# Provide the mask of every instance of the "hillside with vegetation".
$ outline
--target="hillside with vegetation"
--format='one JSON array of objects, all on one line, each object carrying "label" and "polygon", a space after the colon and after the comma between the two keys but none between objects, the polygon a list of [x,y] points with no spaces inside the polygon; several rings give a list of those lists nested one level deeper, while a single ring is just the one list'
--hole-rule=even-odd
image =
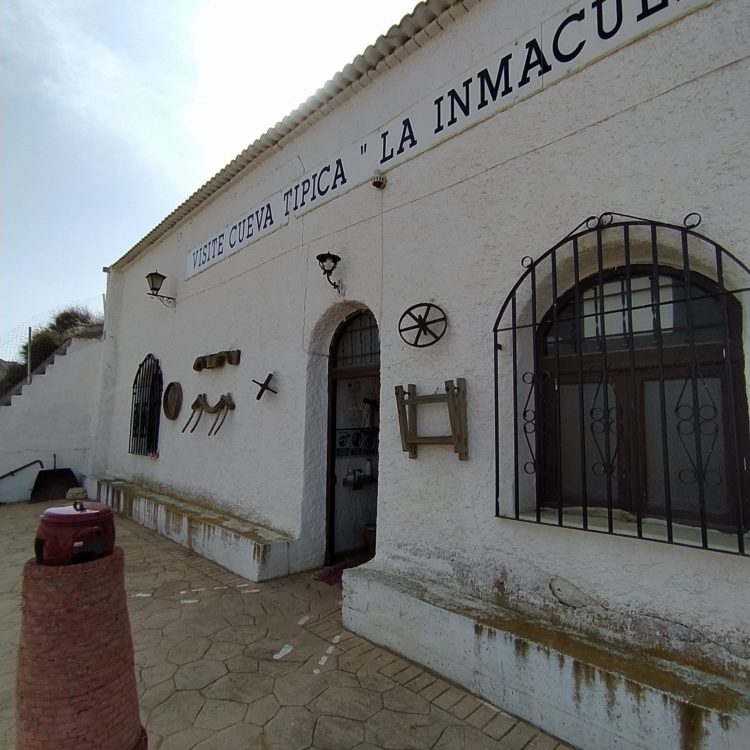
[{"label": "hillside with vegetation", "polygon": [[26,376],[30,362],[32,373],[36,370],[66,342],[73,338],[100,338],[103,330],[103,318],[94,314],[84,307],[73,306],[65,309],[56,314],[45,326],[32,332],[31,340],[20,347],[18,354],[18,361],[10,361],[0,360],[0,397],[6,394],[23,381]]}]

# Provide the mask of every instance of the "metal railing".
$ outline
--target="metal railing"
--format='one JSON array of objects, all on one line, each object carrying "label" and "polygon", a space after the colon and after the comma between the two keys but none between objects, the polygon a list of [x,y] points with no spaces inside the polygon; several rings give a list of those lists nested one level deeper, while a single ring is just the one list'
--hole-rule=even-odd
[{"label": "metal railing", "polygon": [[41,460],[37,459],[19,467],[15,469],[0,476],[0,480],[1,480],[7,477],[13,476],[17,473],[38,463],[43,470],[45,466]]}]

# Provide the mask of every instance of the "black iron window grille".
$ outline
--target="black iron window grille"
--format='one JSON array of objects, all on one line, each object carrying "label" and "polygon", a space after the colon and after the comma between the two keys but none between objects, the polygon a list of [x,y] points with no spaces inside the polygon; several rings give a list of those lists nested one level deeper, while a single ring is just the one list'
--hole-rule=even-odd
[{"label": "black iron window grille", "polygon": [[129,453],[143,455],[154,455],[158,450],[158,444],[162,391],[163,382],[159,361],[150,353],[140,365],[133,384],[130,432]]},{"label": "black iron window grille", "polygon": [[347,320],[345,328],[340,331],[334,354],[334,367],[343,368],[375,364],[379,364],[380,354],[379,332],[374,316],[367,310],[356,314]]},{"label": "black iron window grille", "polygon": [[[691,213],[680,226],[608,212],[586,220],[538,259],[523,258],[523,271],[502,306],[494,327],[495,361],[496,514],[520,520],[746,554],[750,540],[750,486],[747,469],[748,415],[743,344],[743,308],[738,298],[749,290],[750,269],[734,255],[696,231],[701,216]],[[500,447],[513,444],[512,454]]]}]

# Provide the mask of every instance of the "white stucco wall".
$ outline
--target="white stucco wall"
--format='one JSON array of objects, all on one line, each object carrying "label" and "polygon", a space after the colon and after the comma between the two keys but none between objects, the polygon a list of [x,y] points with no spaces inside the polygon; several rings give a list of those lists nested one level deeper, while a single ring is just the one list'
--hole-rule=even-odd
[{"label": "white stucco wall", "polygon": [[[102,342],[97,339],[73,339],[64,355],[57,355],[53,364],[48,366],[45,373],[34,377],[31,384],[24,385],[22,393],[14,397],[9,405],[0,407],[0,475],[37,459],[43,462],[45,471],[53,468],[55,453],[57,468],[71,468],[80,482],[84,481],[90,470],[91,450],[94,430],[92,422],[98,397],[102,347]],[[38,464],[0,481],[0,502],[28,501],[39,468]]]},{"label": "white stucco wall", "polygon": [[[412,103],[562,9],[554,0],[516,3],[486,0],[417,52],[251,170],[144,255],[110,273],[109,328],[98,471],[208,502],[303,539],[297,551],[301,566],[321,561],[324,541],[328,347],[335,328],[351,310],[365,306],[373,311],[381,330],[381,415],[378,512],[378,565],[416,576],[441,580],[484,599],[502,601],[614,639],[640,638],[703,652],[722,662],[749,666],[750,567],[746,558],[649,542],[539,526],[494,517],[493,323],[505,297],[520,273],[522,256],[537,257],[586,217],[611,210],[678,224],[690,210],[703,215],[702,232],[749,262],[750,220],[746,212],[750,163],[746,125],[750,115],[749,18],[744,0],[719,0],[627,46],[533,96],[388,171],[388,188],[356,187],[187,281],[184,277],[185,253],[235,217],[325,158],[407,109]],[[460,462],[448,447],[421,447],[415,461],[401,451],[393,388],[414,382],[420,392],[440,392],[447,378],[466,377],[468,392],[469,461]],[[160,360],[165,382],[180,381],[186,402],[176,423],[162,419],[158,460],[127,453],[132,382],[140,362],[150,351]],[[439,345],[426,349],[408,348],[397,335],[397,322],[404,308],[421,301],[435,301],[448,313],[448,331]],[[208,415],[192,435],[180,433],[195,395],[205,392],[211,403],[229,390],[237,406],[217,436],[208,438]],[[197,374],[190,369],[196,356],[234,348],[243,350],[241,365]],[[548,588],[553,577],[562,577],[591,597],[589,606],[575,610],[560,604]],[[513,458],[508,420],[501,422],[502,509],[509,510]],[[146,299],[144,275],[155,268],[169,276],[162,293],[178,297],[173,310]],[[343,279],[345,294],[339,297],[323,279],[314,257],[327,250],[344,258],[334,277]],[[272,371],[278,393],[256,401],[252,379],[263,380]],[[501,393],[501,409],[508,410],[509,389]]]},{"label": "white stucco wall", "polygon": [[[586,216],[610,209],[677,223],[692,209],[704,215],[702,230],[747,261],[748,224],[742,205],[748,191],[733,189],[739,172],[748,176],[747,143],[742,125],[748,101],[737,94],[747,83],[747,15],[742,3],[720,2],[626,48],[389,174],[384,243],[385,290],[398,304],[384,304],[382,331],[393,332],[403,307],[424,297],[444,306],[449,317],[449,330],[440,345],[415,353],[394,337],[384,348],[382,380],[384,404],[390,397],[392,384],[414,382],[421,391],[439,390],[445,378],[463,376],[468,380],[470,461],[461,464],[443,448],[419,448],[420,459],[410,462],[400,450],[396,410],[383,408],[378,538],[384,564],[438,580],[448,580],[489,600],[499,597],[586,628],[604,616],[612,637],[630,637],[640,629],[675,642],[691,642],[729,661],[747,662],[748,567],[746,559],[492,518],[494,497],[492,324],[506,295],[520,274],[522,256],[537,257]],[[548,588],[553,575],[562,575],[591,595],[598,604],[583,612],[560,606]],[[512,421],[501,422],[501,473],[506,513],[511,508]],[[495,29],[490,9],[467,18]],[[509,382],[501,397],[507,407],[512,396]]]}]

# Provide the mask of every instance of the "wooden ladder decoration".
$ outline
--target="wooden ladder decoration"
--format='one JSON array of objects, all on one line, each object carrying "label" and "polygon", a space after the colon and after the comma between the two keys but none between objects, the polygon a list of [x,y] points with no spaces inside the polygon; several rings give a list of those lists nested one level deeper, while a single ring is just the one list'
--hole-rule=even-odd
[{"label": "wooden ladder decoration", "polygon": [[[468,460],[468,437],[466,399],[466,383],[464,378],[458,378],[455,382],[451,380],[445,381],[445,394],[417,395],[415,384],[408,384],[406,390],[400,385],[395,387],[402,448],[413,459],[417,458],[417,445],[452,445],[460,460]],[[417,406],[432,403],[447,403],[451,434],[446,436],[421,436],[417,434]]]}]

